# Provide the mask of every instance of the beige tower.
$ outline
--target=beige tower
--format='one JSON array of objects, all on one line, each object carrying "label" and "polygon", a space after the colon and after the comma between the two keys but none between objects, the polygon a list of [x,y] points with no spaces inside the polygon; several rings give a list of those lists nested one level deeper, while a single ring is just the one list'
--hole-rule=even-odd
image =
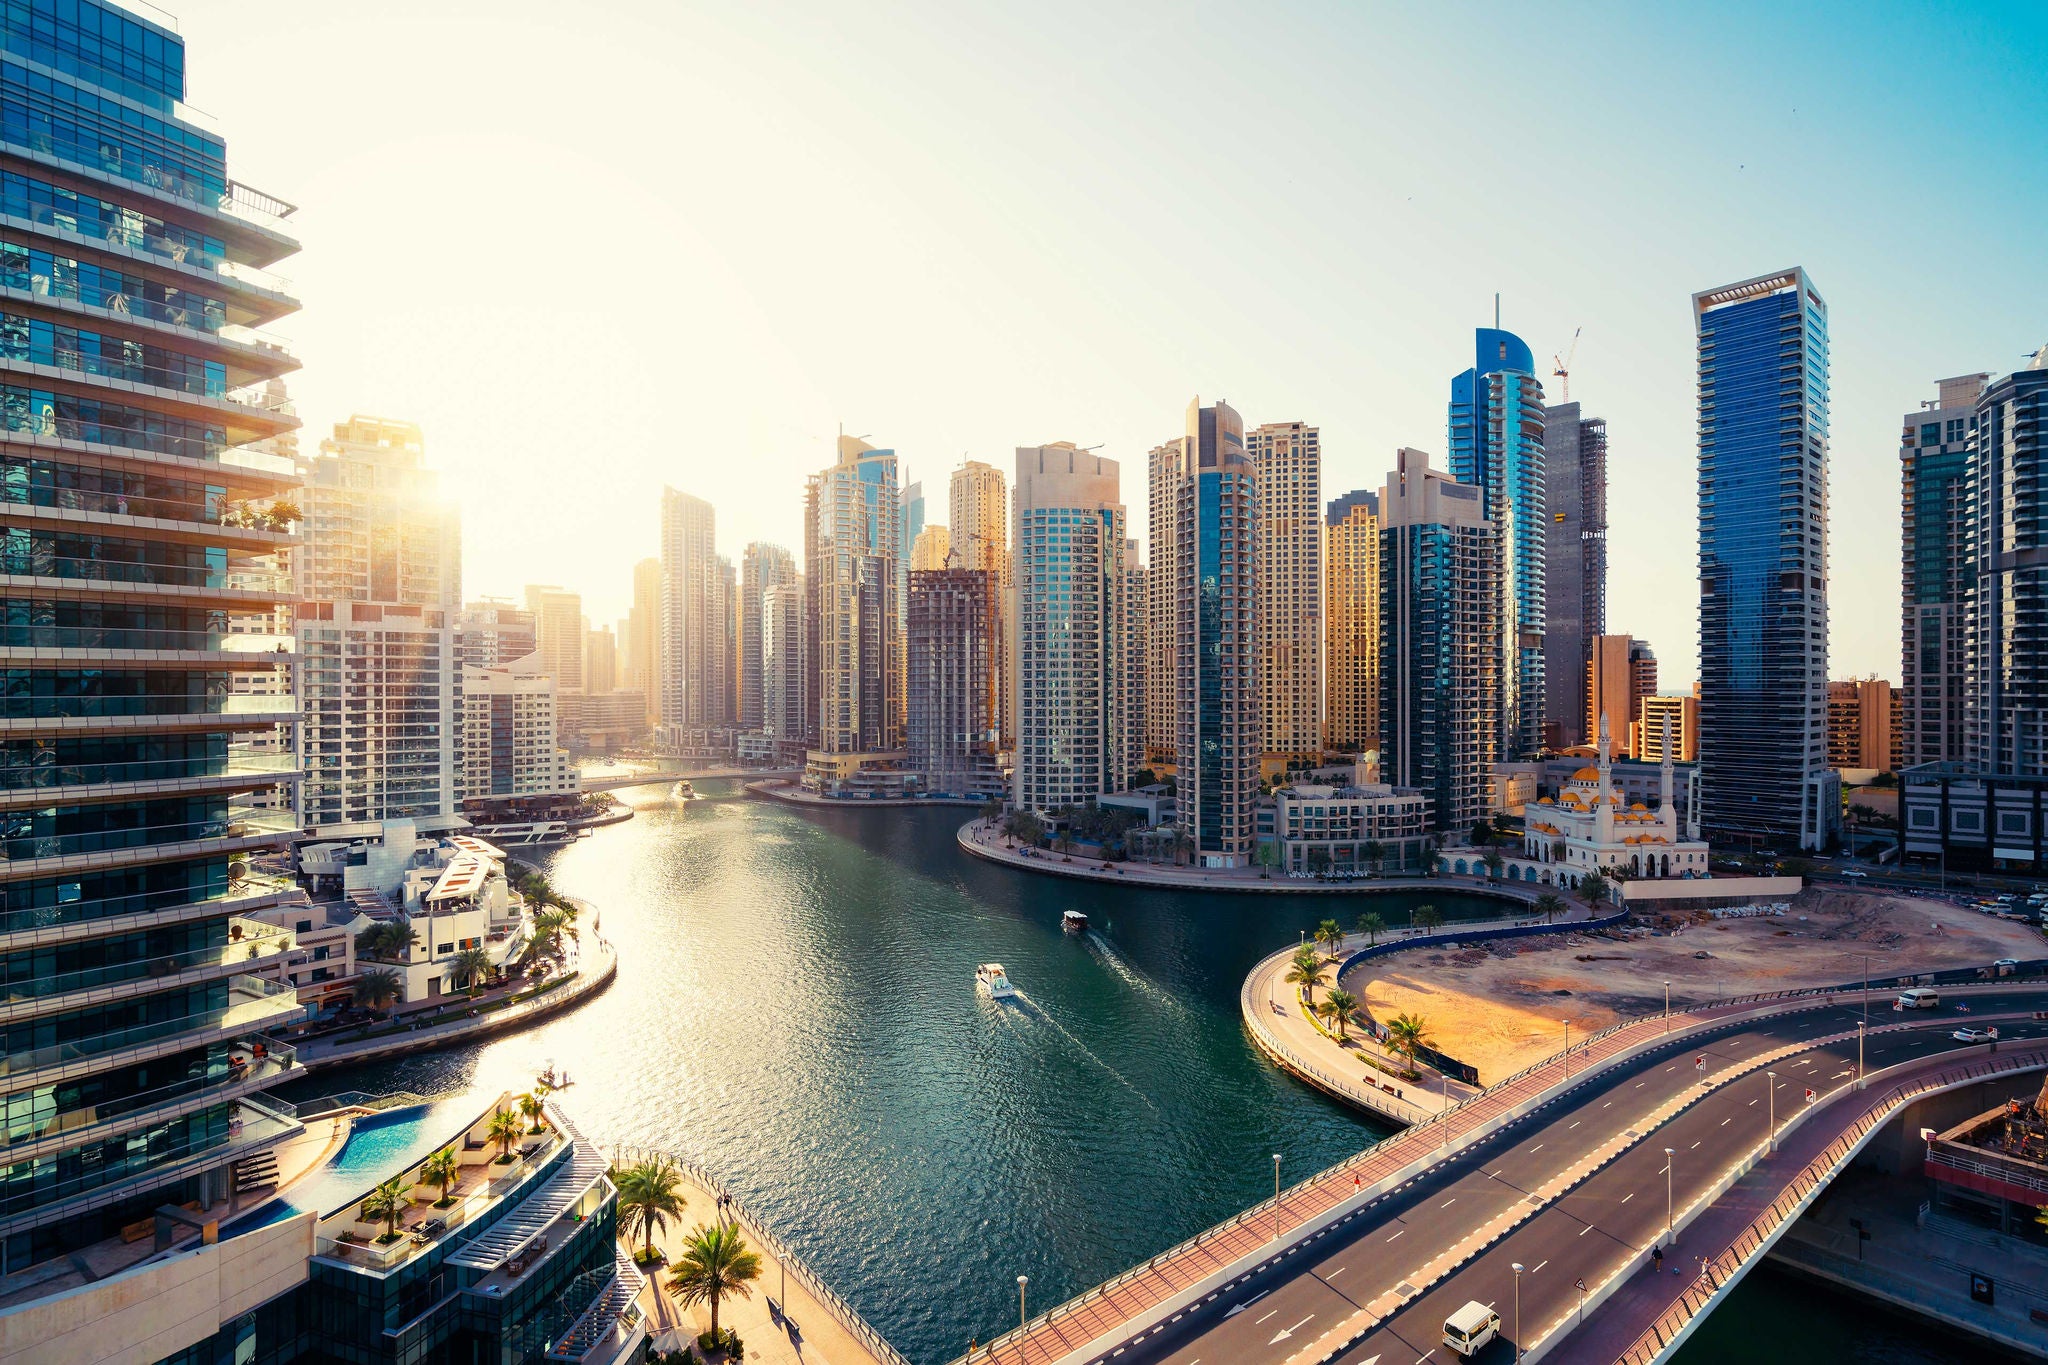
[{"label": "beige tower", "polygon": [[1150,450],[1148,458],[1148,530],[1150,551],[1147,569],[1146,648],[1142,757],[1149,766],[1174,762],[1177,733],[1178,603],[1179,599],[1178,564],[1175,552],[1176,506],[1181,477],[1183,438],[1176,437]]},{"label": "beige tower", "polygon": [[1319,430],[1298,421],[1259,425],[1248,434],[1246,444],[1256,471],[1255,597],[1257,624],[1255,654],[1265,754],[1269,760],[1316,760],[1322,751],[1323,595]]},{"label": "beige tower", "polygon": [[1332,751],[1362,755],[1379,749],[1381,544],[1378,494],[1358,490],[1330,501],[1325,522],[1326,717],[1325,744]]},{"label": "beige tower", "polygon": [[982,461],[964,461],[950,476],[948,542],[943,567],[996,573],[998,607],[992,619],[999,714],[996,721],[1003,749],[1008,750],[1015,741],[1011,696],[1015,666],[1008,643],[1015,585],[1010,535],[1011,508],[1004,472]]}]

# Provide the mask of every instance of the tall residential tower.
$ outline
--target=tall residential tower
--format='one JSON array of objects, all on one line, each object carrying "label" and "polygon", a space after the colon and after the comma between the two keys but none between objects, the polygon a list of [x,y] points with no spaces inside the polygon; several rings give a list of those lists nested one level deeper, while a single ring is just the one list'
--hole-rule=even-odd
[{"label": "tall residential tower", "polygon": [[1381,668],[1380,621],[1381,536],[1378,493],[1355,490],[1329,502],[1325,519],[1326,589],[1326,746],[1337,753],[1362,754],[1379,749]]},{"label": "tall residential tower", "polygon": [[[1606,481],[1608,441],[1605,419],[1583,417],[1577,401],[1547,406],[1544,419],[1545,598],[1544,666],[1547,697],[1544,720],[1561,747],[1592,742],[1598,728],[1582,729],[1589,709],[1585,689],[1591,639],[1605,633],[1606,553]],[[1629,719],[1618,715],[1612,721],[1618,730]]]},{"label": "tall residential tower", "polygon": [[1248,434],[1247,445],[1256,472],[1257,510],[1255,579],[1257,620],[1256,662],[1264,753],[1278,759],[1316,761],[1321,755],[1323,719],[1323,556],[1319,429],[1300,422],[1262,424]]},{"label": "tall residential tower", "polygon": [[1968,750],[1968,680],[1971,670],[1967,601],[1974,586],[1975,543],[1970,448],[1973,411],[1991,376],[1983,372],[1937,381],[1937,397],[1904,417],[1900,455],[1902,482],[1902,727],[1896,737],[1902,766],[1965,760]]}]

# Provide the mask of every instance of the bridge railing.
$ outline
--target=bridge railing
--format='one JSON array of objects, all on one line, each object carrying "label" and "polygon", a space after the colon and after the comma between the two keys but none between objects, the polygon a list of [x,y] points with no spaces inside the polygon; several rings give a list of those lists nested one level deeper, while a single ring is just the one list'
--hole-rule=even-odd
[{"label": "bridge railing", "polygon": [[1684,1334],[1691,1321],[1712,1304],[1718,1293],[1744,1265],[1774,1242],[1777,1230],[1802,1212],[1810,1195],[1832,1178],[1836,1168],[1859,1150],[1863,1137],[1911,1100],[1922,1094],[2013,1071],[2039,1069],[2042,1060],[2039,1052],[1992,1058],[1895,1084],[1867,1104],[1854,1122],[1795,1174],[1774,1200],[1718,1255],[1704,1262],[1702,1272],[1617,1359],[1616,1365],[1651,1365]]},{"label": "bridge railing", "polygon": [[716,1178],[699,1166],[661,1149],[624,1144],[598,1143],[598,1147],[616,1167],[642,1162],[666,1162],[677,1168],[688,1180],[709,1192],[758,1245],[765,1247],[788,1271],[880,1365],[911,1365],[894,1347],[775,1234],[751,1217]]}]

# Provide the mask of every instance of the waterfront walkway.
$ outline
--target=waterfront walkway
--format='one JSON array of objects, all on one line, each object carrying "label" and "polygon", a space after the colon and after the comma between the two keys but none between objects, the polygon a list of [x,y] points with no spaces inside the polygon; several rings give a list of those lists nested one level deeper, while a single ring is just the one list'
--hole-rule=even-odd
[{"label": "waterfront walkway", "polygon": [[1369,894],[1382,891],[1443,890],[1530,903],[1539,895],[1556,888],[1451,876],[1429,877],[1378,876],[1358,879],[1328,880],[1291,876],[1258,867],[1200,868],[1142,862],[1117,862],[1025,846],[1001,831],[1000,821],[979,819],[962,826],[956,837],[959,846],[973,856],[1022,870],[1117,885],[1193,891],[1268,894]]},{"label": "waterfront walkway", "polygon": [[904,797],[870,798],[830,797],[804,791],[798,783],[787,780],[766,780],[746,784],[748,794],[798,806],[834,810],[890,808],[981,807],[987,803],[982,799],[954,797]]}]

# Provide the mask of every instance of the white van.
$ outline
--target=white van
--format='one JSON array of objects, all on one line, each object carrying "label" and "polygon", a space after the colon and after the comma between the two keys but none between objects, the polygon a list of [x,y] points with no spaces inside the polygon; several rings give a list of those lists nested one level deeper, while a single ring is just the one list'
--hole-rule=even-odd
[{"label": "white van", "polygon": [[1905,1010],[1934,1009],[1940,1004],[1939,992],[1929,988],[1913,988],[1901,992],[1895,1007]]},{"label": "white van", "polygon": [[1461,1357],[1468,1359],[1499,1335],[1500,1318],[1492,1309],[1476,1301],[1470,1301],[1445,1320],[1442,1340],[1444,1345]]}]

